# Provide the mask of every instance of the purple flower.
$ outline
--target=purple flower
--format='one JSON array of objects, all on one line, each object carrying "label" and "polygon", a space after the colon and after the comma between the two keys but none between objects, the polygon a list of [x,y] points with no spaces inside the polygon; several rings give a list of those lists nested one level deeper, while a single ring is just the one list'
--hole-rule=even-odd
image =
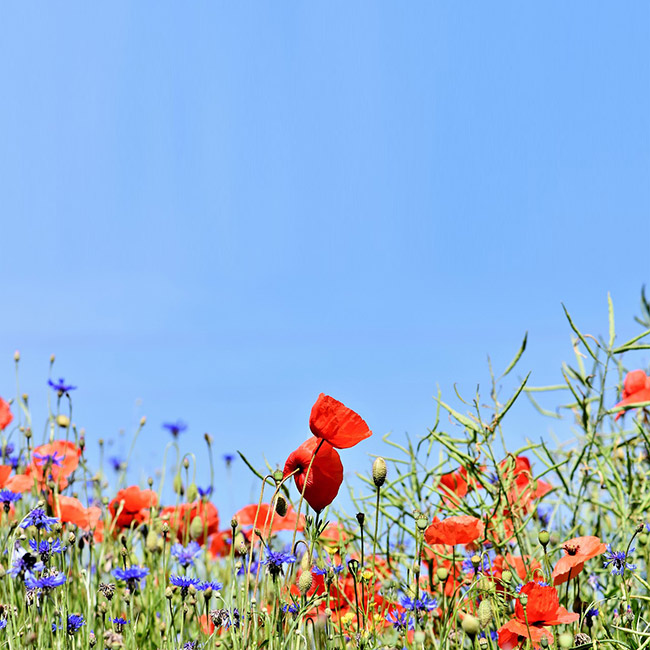
[{"label": "purple flower", "polygon": [[209,581],[211,582],[206,582],[199,584],[196,588],[201,591],[204,591],[209,588],[213,591],[217,591],[221,590],[223,585],[219,582]]},{"label": "purple flower", "polygon": [[198,487],[198,492],[201,497],[205,497],[211,495],[213,491],[213,487],[212,486],[208,486],[207,488]]},{"label": "purple flower", "polygon": [[24,519],[20,526],[24,529],[33,526],[40,530],[44,530],[47,532],[51,532],[52,526],[59,521],[55,518],[47,516],[45,512],[42,508],[34,508]]},{"label": "purple flower", "polygon": [[55,451],[54,454],[41,454],[37,452],[34,452],[33,455],[36,460],[35,464],[39,466],[43,466],[47,465],[52,466],[59,466],[60,468],[64,456]]},{"label": "purple flower", "polygon": [[[624,551],[613,551],[610,543],[607,546],[607,552],[605,555],[606,560],[603,565],[606,569],[611,563],[612,567],[611,574],[622,576],[626,569],[631,570],[636,569],[636,565],[627,562],[628,557],[628,553]],[[632,548],[629,551],[630,555],[636,549]]]},{"label": "purple flower", "polygon": [[186,548],[183,545],[179,543],[174,544],[171,549],[171,555],[177,559],[182,567],[193,566],[194,564],[194,560],[201,552],[201,546],[195,541],[190,541]]},{"label": "purple flower", "polygon": [[228,453],[224,454],[223,455],[223,459],[226,464],[226,466],[230,466],[235,459],[235,455]]},{"label": "purple flower", "polygon": [[74,635],[85,623],[83,616],[74,614],[68,615],[67,624],[67,633],[70,635]]},{"label": "purple flower", "polygon": [[133,566],[126,569],[117,568],[113,570],[113,576],[117,579],[126,582],[131,591],[135,591],[140,585],[140,581],[146,577],[149,573],[149,568]]},{"label": "purple flower", "polygon": [[393,628],[401,632],[408,630],[414,630],[414,623],[413,621],[406,612],[399,612],[395,610],[388,613],[385,620],[392,624]]},{"label": "purple flower", "polygon": [[66,582],[66,576],[62,573],[55,573],[37,578],[32,573],[27,573],[25,579],[25,585],[31,589],[41,589],[48,590],[60,586]]},{"label": "purple flower", "polygon": [[274,552],[267,548],[267,557],[262,563],[266,565],[270,574],[274,579],[281,574],[283,574],[283,564],[293,564],[296,560],[296,556],[286,552]]},{"label": "purple flower", "polygon": [[61,395],[77,388],[78,387],[66,384],[64,378],[59,378],[58,382],[54,382],[50,379],[48,380],[48,384],[51,388],[55,390]]},{"label": "purple flower", "polygon": [[177,420],[177,422],[173,423],[169,422],[167,423],[163,423],[162,427],[167,430],[176,438],[181,433],[188,429],[188,425],[181,420]]}]

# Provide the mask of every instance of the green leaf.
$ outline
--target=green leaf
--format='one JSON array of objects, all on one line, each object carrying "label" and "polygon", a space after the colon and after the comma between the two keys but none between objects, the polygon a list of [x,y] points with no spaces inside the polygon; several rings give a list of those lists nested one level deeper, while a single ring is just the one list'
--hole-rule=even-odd
[{"label": "green leaf", "polygon": [[592,350],[585,338],[582,334],[577,328],[573,322],[568,311],[563,303],[562,307],[571,327],[582,343],[592,358],[596,361],[598,361],[597,357]]},{"label": "green leaf", "polygon": [[526,332],[522,343],[517,353],[506,369],[501,376],[501,379],[509,374],[509,373],[515,366],[521,357],[526,348],[527,342],[527,332]]}]

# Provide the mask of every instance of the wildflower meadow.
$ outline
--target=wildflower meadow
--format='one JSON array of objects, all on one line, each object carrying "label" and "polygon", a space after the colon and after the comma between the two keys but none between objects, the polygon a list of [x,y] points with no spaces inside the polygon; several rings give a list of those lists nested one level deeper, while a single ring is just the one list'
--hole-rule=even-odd
[{"label": "wildflower meadow", "polygon": [[[507,368],[490,368],[492,382],[461,402],[441,393],[434,397],[437,414],[428,431],[416,438],[372,434],[371,414],[357,413],[344,395],[316,395],[304,436],[269,468],[241,456],[259,484],[259,499],[220,513],[210,499],[222,489],[212,458],[224,452],[206,432],[201,454],[185,453],[185,421],[167,422],[159,433],[162,444],[177,452],[175,465],[141,485],[130,482],[129,461],[115,463],[117,480],[109,479],[109,458],[92,467],[89,450],[102,444],[72,422],[73,404],[82,394],[50,364],[48,416],[44,423],[33,422],[28,394],[3,395],[0,401],[2,523],[0,581],[0,646],[10,648],[198,650],[203,648],[289,650],[330,649],[437,649],[590,648],[642,650],[650,646],[649,585],[650,547],[650,376],[643,362],[650,347],[650,306],[643,293],[636,337],[619,341],[611,299],[603,336],[592,335],[565,310],[574,353],[559,370],[556,386],[534,386],[525,367],[525,338]],[[507,448],[508,412],[519,399],[546,416],[564,421],[568,437],[551,443],[537,434],[519,448]],[[370,458],[350,486],[343,485],[346,450],[360,444]],[[195,462],[209,463],[211,484],[199,486],[194,482]],[[345,515],[338,498],[348,488],[355,512]],[[20,352],[13,357],[19,386]]]}]

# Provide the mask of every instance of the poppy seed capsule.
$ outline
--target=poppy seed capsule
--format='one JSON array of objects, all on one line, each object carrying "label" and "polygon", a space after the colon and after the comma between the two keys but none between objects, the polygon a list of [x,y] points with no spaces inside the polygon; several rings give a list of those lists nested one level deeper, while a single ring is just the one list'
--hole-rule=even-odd
[{"label": "poppy seed capsule", "polygon": [[528,599],[528,595],[524,593],[519,595],[519,601],[521,604],[521,605],[525,607],[527,605]]},{"label": "poppy seed capsule", "polygon": [[303,571],[300,575],[298,579],[298,585],[301,595],[305,596],[308,591],[311,587],[313,583],[313,577],[310,571]]},{"label": "poppy seed capsule", "polygon": [[511,571],[507,570],[506,570],[502,572],[502,574],[501,578],[503,583],[510,583],[512,579],[512,575]]},{"label": "poppy seed capsule", "polygon": [[288,507],[286,501],[282,495],[278,495],[276,499],[275,506],[275,511],[279,516],[284,517],[287,513]]},{"label": "poppy seed capsule", "polygon": [[480,627],[479,622],[477,618],[470,614],[466,614],[463,618],[461,625],[462,629],[468,636],[473,637],[480,632]]},{"label": "poppy seed capsule", "polygon": [[492,619],[493,615],[492,608],[489,600],[483,599],[479,605],[478,612],[478,620],[480,625],[483,630],[488,626]]},{"label": "poppy seed capsule", "polygon": [[418,513],[415,518],[417,528],[421,531],[425,531],[429,525],[429,521],[427,516],[423,513]]},{"label": "poppy seed capsule", "polygon": [[379,488],[383,485],[386,479],[387,473],[387,466],[385,460],[381,457],[377,457],[373,463],[372,469],[372,473],[373,481],[376,487]]},{"label": "poppy seed capsule", "polygon": [[548,544],[550,540],[550,535],[548,531],[546,530],[542,530],[538,535],[538,539],[540,544],[541,544],[545,549]]},{"label": "poppy seed capsule", "polygon": [[193,540],[195,540],[201,537],[204,531],[204,525],[202,520],[200,516],[196,515],[192,520],[190,524],[190,535]]},{"label": "poppy seed capsule", "polygon": [[447,569],[443,567],[439,567],[436,572],[437,577],[440,582],[444,582],[448,579],[449,573]]}]

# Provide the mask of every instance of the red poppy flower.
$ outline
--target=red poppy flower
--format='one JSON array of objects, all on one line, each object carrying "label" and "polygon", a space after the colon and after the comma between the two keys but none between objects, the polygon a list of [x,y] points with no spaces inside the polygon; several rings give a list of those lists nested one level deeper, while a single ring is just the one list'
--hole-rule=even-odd
[{"label": "red poppy flower", "polygon": [[320,535],[320,540],[322,544],[335,550],[343,547],[348,541],[348,535],[346,534],[342,525],[337,523],[329,523]]},{"label": "red poppy flower", "polygon": [[[304,498],[315,511],[319,512],[332,503],[338,492],[343,480],[343,467],[337,451],[327,441],[316,438],[311,438],[289,455],[284,468],[284,476],[286,477],[296,470],[300,470],[293,476],[298,490],[302,494],[304,488]],[[307,472],[311,462],[308,477]],[[318,452],[314,454],[319,446]]]},{"label": "red poppy flower", "polygon": [[565,543],[563,547],[565,554],[557,563],[553,570],[552,576],[554,585],[559,585],[577,576],[582,570],[586,561],[604,553],[608,546],[595,536],[585,536],[571,539]]},{"label": "red poppy flower", "polygon": [[8,465],[0,465],[0,489],[10,490],[16,493],[20,493],[28,491],[33,487],[34,483],[33,479],[29,476],[24,474],[18,474],[11,476],[12,467]]},{"label": "red poppy flower", "polygon": [[225,530],[219,531],[211,537],[210,542],[209,551],[212,557],[229,557],[232,543],[231,536],[231,529],[227,529]]},{"label": "red poppy flower", "polygon": [[79,499],[62,495],[57,495],[55,499],[50,498],[49,500],[53,507],[54,513],[63,523],[72,523],[85,530],[95,529],[99,522],[101,515],[101,509],[96,506],[84,507]]},{"label": "red poppy flower", "polygon": [[171,529],[175,531],[179,541],[185,541],[190,539],[189,532],[190,525],[195,518],[199,517],[202,523],[202,528],[203,532],[195,539],[199,544],[203,543],[205,537],[208,537],[219,532],[219,517],[217,509],[211,502],[205,502],[199,500],[192,503],[183,503],[176,507],[172,506],[166,507],[161,511],[161,518],[166,519]]},{"label": "red poppy flower", "polygon": [[316,437],[326,440],[330,445],[336,448],[350,448],[373,434],[364,420],[355,412],[348,408],[340,402],[331,397],[321,393],[311,411],[309,425],[312,432]]},{"label": "red poppy flower", "polygon": [[[265,538],[269,535],[279,531],[288,530],[293,531],[297,523],[297,530],[300,531],[304,530],[305,518],[301,514],[299,523],[295,512],[291,506],[288,506],[285,516],[281,516],[276,512],[273,511],[273,507],[268,504],[261,504],[258,509],[258,504],[251,504],[239,510],[235,515],[240,526],[251,526],[260,530]],[[269,530],[269,525],[273,516],[272,525]]]},{"label": "red poppy flower", "polygon": [[439,480],[439,484],[443,502],[450,502],[455,505],[459,504],[461,499],[468,495],[469,489],[467,478],[468,476],[467,471],[464,467],[460,467],[458,470],[443,474]]},{"label": "red poppy flower", "polygon": [[524,456],[518,456],[514,459],[515,463],[513,468],[509,468],[509,463],[513,462],[511,456],[500,463],[500,467],[504,470],[504,481],[511,484],[509,492],[509,502],[515,507],[521,508],[524,512],[528,511],[533,501],[542,497],[552,490],[552,485],[540,479],[534,479],[529,459]]},{"label": "red poppy flower", "polygon": [[134,523],[139,524],[144,522],[148,516],[150,508],[156,506],[158,502],[158,497],[156,492],[151,490],[142,490],[136,485],[118,491],[116,496],[109,504],[108,508],[115,520],[114,525],[116,529],[128,528]]},{"label": "red poppy flower", "polygon": [[[627,373],[625,378],[622,396],[622,400],[615,405],[615,408],[650,401],[650,376],[647,376],[643,370],[637,370]],[[615,420],[620,418],[626,411],[622,411],[616,414]]]},{"label": "red poppy flower", "polygon": [[549,643],[553,643],[553,635],[546,627],[566,623],[571,623],[579,619],[579,614],[568,612],[564,607],[560,606],[557,590],[551,586],[543,586],[536,582],[529,582],[521,588],[520,594],[526,594],[528,598],[525,611],[519,599],[515,602],[515,616],[498,630],[498,645],[504,650],[511,650],[527,639],[531,640],[534,647],[539,647],[542,638],[546,637]]},{"label": "red poppy flower", "polygon": [[71,441],[58,440],[35,448],[32,453],[32,461],[25,474],[36,479],[42,489],[45,489],[49,480],[55,481],[60,491],[68,485],[67,479],[78,467],[81,450]]},{"label": "red poppy flower", "polygon": [[4,430],[13,420],[13,416],[10,410],[8,403],[1,398],[0,399],[0,430]]},{"label": "red poppy flower", "polygon": [[483,535],[484,529],[484,524],[478,519],[471,516],[462,515],[448,517],[440,521],[436,516],[425,532],[425,539],[427,543],[431,545],[436,544],[454,545],[459,544],[468,544],[476,540]]}]

